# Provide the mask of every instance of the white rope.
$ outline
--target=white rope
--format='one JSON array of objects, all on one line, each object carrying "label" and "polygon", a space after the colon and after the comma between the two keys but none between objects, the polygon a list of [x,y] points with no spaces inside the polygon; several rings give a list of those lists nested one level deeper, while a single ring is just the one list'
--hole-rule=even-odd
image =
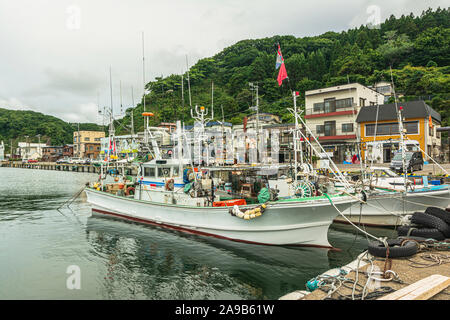
[{"label": "white rope", "polygon": [[363,230],[357,226],[344,215],[336,206],[333,202],[331,198],[327,195],[328,200],[329,200],[332,205],[344,219],[361,232],[371,237],[376,240],[381,242],[385,244],[386,247],[388,247],[388,245],[385,239],[381,238],[379,238]]}]

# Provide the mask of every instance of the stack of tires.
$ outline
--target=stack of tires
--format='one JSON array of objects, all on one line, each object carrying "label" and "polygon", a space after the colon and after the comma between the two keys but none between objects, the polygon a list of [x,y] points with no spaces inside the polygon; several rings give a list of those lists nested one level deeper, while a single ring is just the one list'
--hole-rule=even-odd
[{"label": "stack of tires", "polygon": [[430,239],[441,241],[450,238],[450,212],[436,207],[429,207],[423,212],[417,212],[412,215],[411,220],[411,225],[405,226],[400,226],[398,229],[398,239],[388,239],[387,244],[389,248],[386,248],[385,244],[378,241],[370,241],[368,247],[368,252],[372,255],[378,257],[386,257],[395,258],[408,257],[414,255],[418,250],[418,242]]},{"label": "stack of tires", "polygon": [[410,236],[438,240],[438,241],[450,238],[450,212],[436,207],[429,207],[423,212],[416,212],[412,215],[411,220],[412,225],[408,226],[400,226],[398,229],[398,236]]}]

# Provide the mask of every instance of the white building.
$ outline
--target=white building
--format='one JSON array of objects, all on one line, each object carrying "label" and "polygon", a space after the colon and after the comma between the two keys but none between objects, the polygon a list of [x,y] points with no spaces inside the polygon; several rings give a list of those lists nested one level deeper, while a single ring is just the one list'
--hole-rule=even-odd
[{"label": "white building", "polygon": [[307,126],[309,127],[327,152],[332,152],[334,160],[341,163],[348,160],[351,155],[356,154],[357,130],[356,117],[361,107],[380,104],[384,104],[384,95],[374,90],[357,83],[352,83],[343,85],[306,91],[305,94],[305,107],[306,111],[305,118]]},{"label": "white building", "polygon": [[18,142],[17,154],[20,154],[21,159],[34,159],[32,160],[40,159],[42,156],[42,148],[47,146],[46,144],[32,143],[22,142]]}]

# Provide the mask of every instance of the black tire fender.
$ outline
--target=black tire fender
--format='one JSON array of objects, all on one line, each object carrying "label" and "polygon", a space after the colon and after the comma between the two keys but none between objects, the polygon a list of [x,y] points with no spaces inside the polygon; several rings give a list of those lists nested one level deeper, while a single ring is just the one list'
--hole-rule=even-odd
[{"label": "black tire fender", "polygon": [[450,212],[440,208],[436,207],[428,207],[425,211],[425,213],[432,215],[441,219],[450,225]]},{"label": "black tire fender", "polygon": [[438,217],[435,216],[427,213],[417,212],[415,212],[412,216],[410,221],[414,224],[421,225],[425,227],[432,228],[434,228],[440,231],[444,236],[449,237],[450,237],[450,226],[444,221]]},{"label": "black tire fender", "polygon": [[409,226],[401,226],[397,228],[398,234],[398,236],[409,236],[427,238],[425,239],[444,240],[445,236],[438,230],[434,228],[419,228],[419,229]]},{"label": "black tire fender", "polygon": [[[414,241],[410,241],[399,239],[388,239],[387,243],[389,247],[389,253],[388,257],[391,258],[408,257],[414,255],[418,250],[418,244]],[[368,247],[368,252],[372,255],[378,257],[386,257],[387,249],[383,243],[378,241],[370,241]]]}]

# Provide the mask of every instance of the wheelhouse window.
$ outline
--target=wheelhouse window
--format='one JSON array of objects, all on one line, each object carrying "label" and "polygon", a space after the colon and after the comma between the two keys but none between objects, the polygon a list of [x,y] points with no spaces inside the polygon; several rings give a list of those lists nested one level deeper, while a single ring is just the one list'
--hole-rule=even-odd
[{"label": "wheelhouse window", "polygon": [[172,176],[174,177],[178,177],[179,175],[179,167],[172,167]]},{"label": "wheelhouse window", "polygon": [[155,168],[151,167],[145,167],[144,170],[144,176],[147,177],[155,177]]},{"label": "wheelhouse window", "polygon": [[158,170],[158,177],[162,178],[165,177],[169,177],[170,175],[170,167],[159,167]]}]

